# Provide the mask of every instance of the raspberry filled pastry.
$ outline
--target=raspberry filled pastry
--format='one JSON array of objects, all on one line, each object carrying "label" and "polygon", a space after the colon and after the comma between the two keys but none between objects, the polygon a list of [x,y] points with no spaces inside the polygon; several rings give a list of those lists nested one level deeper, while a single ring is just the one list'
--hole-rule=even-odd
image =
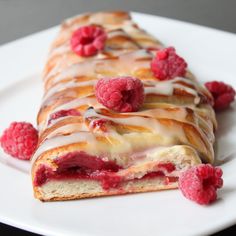
[{"label": "raspberry filled pastry", "polygon": [[179,173],[202,163],[213,163],[214,159],[213,143],[216,126],[215,114],[212,108],[212,98],[207,89],[201,86],[187,69],[187,64],[183,58],[178,55],[173,47],[164,48],[160,42],[133,23],[129,14],[125,12],[102,12],[100,13],[89,13],[77,16],[64,22],[58,35],[52,45],[44,71],[43,78],[45,92],[37,120],[39,132],[39,144],[31,160],[32,164],[32,180],[35,197],[43,201],[64,200],[152,191],[177,188]]}]

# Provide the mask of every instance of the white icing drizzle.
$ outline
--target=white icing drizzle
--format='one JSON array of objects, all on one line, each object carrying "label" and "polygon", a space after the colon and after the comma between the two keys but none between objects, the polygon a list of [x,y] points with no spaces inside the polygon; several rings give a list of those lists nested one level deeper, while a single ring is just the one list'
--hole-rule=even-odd
[{"label": "white icing drizzle", "polygon": [[145,92],[145,94],[157,94],[169,96],[173,94],[174,87],[172,83],[168,84],[170,83],[165,83],[159,84],[159,83],[154,86],[150,87],[146,87],[144,88]]},{"label": "white icing drizzle", "polygon": [[145,93],[148,94],[158,94],[162,95],[171,96],[172,95],[175,88],[184,90],[186,92],[194,96],[195,98],[194,102],[197,104],[200,102],[200,98],[197,91],[182,84],[176,83],[179,82],[183,82],[192,85],[194,85],[193,81],[189,80],[191,79],[180,77],[176,77],[175,79],[171,80],[161,81],[157,82],[153,81],[144,81],[144,84],[149,85],[153,85],[150,87],[145,87]]},{"label": "white icing drizzle", "polygon": [[[147,116],[157,118],[168,118],[182,121],[186,121],[187,112],[185,108],[183,107],[178,107],[178,111],[172,111],[160,108],[155,108],[151,110],[147,110],[136,112],[136,115],[139,116]],[[131,113],[125,113],[128,115],[134,115]]]},{"label": "white icing drizzle", "polygon": [[34,163],[37,158],[42,154],[47,151],[59,147],[74,143],[83,142],[90,142],[90,143],[95,141],[95,138],[93,134],[92,133],[84,132],[77,132],[79,133],[74,133],[69,135],[63,136],[59,136],[48,139],[44,141],[43,142],[36,151],[33,156],[31,160],[31,163]]},{"label": "white icing drizzle", "polygon": [[[45,78],[45,81],[53,76],[52,86],[45,94],[43,102],[58,92],[68,88],[88,86],[94,86],[98,78],[104,77],[130,75],[132,76],[135,71],[141,69],[150,69],[150,63],[152,55],[143,49],[126,53],[125,51],[116,58],[103,58],[107,56],[100,53],[94,58],[83,58],[75,64],[70,64],[70,58],[68,58],[68,65],[63,54],[70,50],[70,46],[67,39],[66,42],[57,48],[53,49],[49,55],[49,59],[55,55],[59,55],[61,58]],[[102,118],[113,121],[120,124],[148,128],[149,132],[165,139],[167,144],[174,144],[176,141],[184,143],[189,143],[189,142],[181,125],[171,126],[171,129],[161,123],[157,118],[167,118],[187,123],[186,117],[188,113],[184,107],[172,112],[166,110],[161,108],[147,110],[134,113],[136,116],[120,118],[111,117],[97,113],[95,109],[99,109],[101,106],[96,100],[96,98],[87,98],[90,94],[84,97],[76,98],[51,110],[44,121],[39,125],[40,131],[48,128],[60,121],[68,118],[69,116],[59,118],[54,121],[48,127],[48,121],[52,113],[62,110],[69,110],[84,105],[88,105],[96,108],[87,110],[83,115],[84,119],[91,117]],[[132,153],[133,147],[132,141],[126,142],[132,138],[137,136],[136,132],[129,133],[121,135],[113,128],[107,132],[88,132],[91,127],[87,127],[84,122],[77,124],[67,124],[54,129],[41,144],[35,153],[32,159],[32,164],[42,154],[47,151],[59,147],[71,144],[85,141],[96,150],[100,150],[101,143],[95,137],[105,137],[108,142],[112,145],[117,145],[112,139],[118,140],[122,145],[122,152]],[[196,105],[201,101],[196,90],[199,87],[195,81],[187,78],[177,77],[175,79],[166,81],[150,80],[143,80],[145,87],[145,93],[148,94],[152,93],[157,94],[171,96],[175,88],[183,90],[195,97],[194,102]],[[132,21],[126,20],[119,24],[107,23],[105,24],[109,39],[122,35],[135,37],[140,40],[140,45],[142,45],[142,39],[148,39],[158,46],[157,41],[143,31],[137,29]],[[72,31],[85,24],[104,24],[103,15],[93,14],[88,19],[82,23],[76,23],[67,29],[61,32],[60,37],[69,39]],[[80,76],[93,77],[93,80],[85,81],[76,81],[72,80],[63,83],[62,80],[74,78]],[[202,118],[203,126],[208,127],[210,126]],[[190,88],[180,83],[182,82],[194,87],[195,89]],[[72,134],[64,136],[60,133],[72,133]],[[66,21],[66,23],[72,23],[73,19]],[[115,149],[111,148],[108,152],[112,153]],[[113,51],[111,49],[111,55],[115,55]],[[73,133],[77,128],[79,132]],[[54,136],[59,134],[61,136]]]},{"label": "white icing drizzle", "polygon": [[[54,121],[52,121],[50,125],[47,125],[51,114],[52,114],[58,111],[65,110],[75,109],[76,108],[83,105],[93,106],[95,108],[99,108],[102,106],[97,102],[96,98],[82,97],[80,98],[78,98],[74,99],[67,103],[61,105],[57,107],[56,107],[49,112],[46,119],[45,119],[39,124],[38,129],[41,130],[42,130],[44,126],[44,128],[48,128],[50,127],[61,119],[61,118],[59,118]],[[63,118],[65,117],[61,117]]]},{"label": "white icing drizzle", "polygon": [[[117,59],[110,59],[88,60],[74,64],[63,70],[60,74],[56,75],[53,81],[55,83],[67,78],[77,77],[86,75],[87,76],[98,76],[103,74],[103,71],[110,71],[117,74],[122,75],[132,74],[132,71],[142,68],[150,68],[149,61],[137,61],[137,59],[142,58],[150,58],[151,60],[151,55],[146,52],[144,49],[120,55]],[[57,72],[55,70],[47,75],[46,80]]]},{"label": "white icing drizzle", "polygon": [[88,109],[84,114],[84,118],[93,117],[103,118],[109,120],[114,121],[114,122],[126,125],[131,125],[141,127],[139,126],[144,127],[150,130],[151,132],[159,134],[163,136],[167,136],[184,137],[185,142],[188,139],[186,139],[184,131],[180,128],[178,127],[171,129],[169,129],[162,125],[154,118],[148,117],[150,118],[140,117],[139,116],[133,117],[117,118],[113,118],[96,113],[97,112],[93,109]]},{"label": "white icing drizzle", "polygon": [[[46,125],[45,129],[46,127],[47,129],[50,128],[57,123],[67,118],[72,117],[74,116],[69,115],[67,116],[65,116],[52,120],[49,125]],[[50,116],[51,115],[47,116],[50,117]],[[47,124],[49,123],[45,123]]]},{"label": "white icing drizzle", "polygon": [[66,89],[71,88],[87,86],[94,86],[94,85],[96,82],[96,80],[92,80],[86,81],[76,82],[72,80],[73,81],[71,81],[64,83],[60,83],[54,86],[50,89],[47,92],[44,96],[43,101],[45,101],[51,96],[56,93]]},{"label": "white icing drizzle", "polygon": [[[123,21],[119,24],[110,23],[108,20],[106,23],[106,29],[109,30],[117,30],[122,29],[128,33],[133,33],[139,31],[140,33],[140,30],[136,28],[134,23],[130,20],[126,19],[128,20]],[[75,23],[70,27],[70,31],[73,31],[80,27],[84,25],[94,24],[103,25],[104,23],[104,16],[99,14],[93,14],[95,15],[91,15],[88,20],[87,23]],[[73,22],[73,18],[70,22],[71,23]]]},{"label": "white icing drizzle", "polygon": [[[52,138],[57,134],[62,133],[60,132],[65,133],[74,133],[72,132],[79,128],[80,128],[81,133],[82,132],[86,132],[85,131],[87,132],[88,130],[87,126],[81,125],[83,124],[74,123],[72,124],[67,124],[56,129],[51,132],[50,133],[47,137],[48,139]],[[69,116],[67,116],[60,119],[63,120],[69,118]]]},{"label": "white icing drizzle", "polygon": [[[98,118],[102,118],[114,121],[121,124],[128,125],[141,126],[147,128],[152,132],[165,137],[169,138],[170,140],[179,137],[183,142],[187,142],[184,131],[180,127],[176,127],[169,129],[159,123],[156,119],[152,118],[147,118],[136,116],[138,117],[116,118],[112,118],[99,114],[93,109],[88,109],[84,114],[84,118],[92,117],[94,116]],[[71,132],[79,125],[73,124],[67,124],[69,125],[62,126],[56,129],[47,136],[48,140],[44,141],[35,154],[32,160],[36,159],[39,156],[44,152],[48,150],[55,148],[53,146],[58,147],[78,142],[85,141],[91,142],[91,136],[93,137],[92,133],[82,132],[77,133],[66,136],[54,137],[53,136],[61,132]],[[123,136],[114,131],[110,131],[110,132],[103,134],[109,142],[109,137],[112,137],[120,141],[124,145],[125,143],[125,150],[127,151],[131,149],[131,144],[127,143]],[[94,145],[98,144],[96,140],[93,138]],[[85,127],[80,129],[82,130],[86,131]],[[65,119],[69,117],[64,117],[60,119]]]},{"label": "white icing drizzle", "polygon": [[199,121],[198,122],[199,126],[201,122],[201,125],[204,129],[206,133],[205,134],[208,138],[211,143],[214,143],[215,139],[214,133],[211,131],[213,131],[213,127],[209,125],[210,124],[203,119],[203,118],[196,114],[196,117],[197,115]]},{"label": "white icing drizzle", "polygon": [[57,111],[63,110],[67,110],[71,109],[84,105],[86,105],[94,107],[94,108],[101,107],[101,105],[99,105],[95,97],[89,98],[90,97],[86,97],[82,98],[77,98],[67,103],[57,107],[56,108],[52,110],[52,114],[53,113]]},{"label": "white icing drizzle", "polygon": [[[54,80],[55,83],[67,78],[71,78],[85,75],[88,76],[92,76],[94,73],[91,68],[93,68],[95,62],[93,61],[86,61],[75,64],[74,64],[70,66],[61,72]],[[50,77],[52,75],[48,75],[46,79]]]},{"label": "white icing drizzle", "polygon": [[116,30],[110,31],[107,33],[109,39],[113,38],[114,37],[122,36],[129,37],[127,33],[121,29],[120,30]]}]

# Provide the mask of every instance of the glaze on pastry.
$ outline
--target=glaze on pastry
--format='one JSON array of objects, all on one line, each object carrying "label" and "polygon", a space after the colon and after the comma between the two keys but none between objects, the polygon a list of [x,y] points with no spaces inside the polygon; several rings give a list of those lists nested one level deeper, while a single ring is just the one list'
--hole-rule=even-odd
[{"label": "glaze on pastry", "polygon": [[[157,79],[152,72],[150,66],[154,54],[150,48],[159,49],[163,47],[161,43],[141,29],[132,21],[130,15],[125,12],[103,12],[101,13],[89,13],[77,16],[64,22],[58,35],[52,45],[44,71],[43,80],[45,92],[37,120],[39,132],[39,145],[31,160],[32,166],[32,178],[35,197],[43,201],[64,200],[131,193],[152,191],[177,188],[178,184],[178,177],[180,172],[201,163],[213,163],[214,159],[213,142],[216,125],[215,114],[209,102],[211,96],[207,90],[199,84],[189,70],[184,76],[162,81]],[[145,100],[139,111],[122,113],[112,111],[105,107],[96,100],[94,88],[97,81],[102,78],[120,77],[128,76],[140,79],[144,86]],[[82,26],[96,25],[105,31],[107,36],[104,48],[91,56],[81,56],[71,50],[70,42],[73,32]]]}]

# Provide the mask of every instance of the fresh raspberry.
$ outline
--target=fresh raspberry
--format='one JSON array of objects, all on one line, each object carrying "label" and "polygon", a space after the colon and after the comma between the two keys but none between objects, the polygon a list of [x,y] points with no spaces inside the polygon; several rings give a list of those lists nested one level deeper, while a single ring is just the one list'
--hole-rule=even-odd
[{"label": "fresh raspberry", "polygon": [[96,85],[95,89],[95,93],[98,101],[106,107],[113,110],[117,112],[128,112],[137,111],[144,102],[144,88],[142,83],[139,79],[131,77],[116,77],[118,78],[113,78],[107,79],[109,78],[100,79]]},{"label": "fresh raspberry", "polygon": [[10,124],[10,125],[3,133],[3,134],[1,138],[1,146],[6,153],[10,155],[19,159],[25,160],[29,160],[34,152],[37,146],[38,140],[38,133],[36,129],[34,128],[32,124],[25,122],[14,122]]},{"label": "fresh raspberry", "polygon": [[162,49],[157,51],[156,56],[152,61],[151,64],[151,69],[156,77],[160,80],[169,80],[174,78],[178,76],[184,76],[186,72],[187,64],[183,58],[176,54],[175,48],[171,47],[167,47],[169,48]]},{"label": "fresh raspberry", "polygon": [[206,88],[210,91],[214,99],[214,109],[217,110],[222,110],[228,108],[235,98],[235,93],[236,95],[234,88],[229,85],[224,83],[225,82],[213,81],[211,82],[209,82],[205,83]]},{"label": "fresh raspberry", "polygon": [[92,56],[98,53],[98,51],[103,49],[105,45],[105,42],[107,37],[105,31],[100,27],[92,25],[88,26],[85,26],[81,27],[75,31],[72,35],[70,43],[71,44],[71,48],[74,52],[80,56],[85,57]]},{"label": "fresh raspberry", "polygon": [[217,196],[216,192],[217,188],[221,188],[223,185],[222,174],[222,170],[218,167],[213,167],[212,165],[208,164],[200,164],[202,165],[195,166],[180,174],[179,179],[179,187],[185,197],[200,204],[206,205],[216,200]]},{"label": "fresh raspberry", "polygon": [[61,110],[54,113],[50,115],[49,122],[48,120],[48,125],[50,125],[52,121],[62,117],[69,116],[79,116],[80,114],[80,112],[75,109],[71,109],[69,110]]}]

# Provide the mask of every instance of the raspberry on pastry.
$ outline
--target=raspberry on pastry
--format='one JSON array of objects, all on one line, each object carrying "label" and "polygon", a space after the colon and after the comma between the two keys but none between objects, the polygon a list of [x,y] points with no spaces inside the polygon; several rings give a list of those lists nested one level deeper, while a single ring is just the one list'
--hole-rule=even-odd
[{"label": "raspberry on pastry", "polygon": [[144,101],[144,90],[142,82],[139,79],[131,77],[119,77],[115,78],[108,78],[100,79],[97,83],[95,89],[95,93],[98,101],[106,107],[117,112],[133,112],[138,110]]},{"label": "raspberry on pastry", "polygon": [[105,42],[107,37],[105,31],[100,27],[92,25],[88,26],[85,26],[81,27],[74,32],[71,38],[71,48],[74,52],[80,56],[85,57],[92,56],[98,53],[98,51],[103,49],[105,45]]},{"label": "raspberry on pastry", "polygon": [[175,48],[171,47],[161,49],[157,51],[156,55],[153,59],[151,63],[151,69],[156,78],[160,80],[169,80],[179,76],[184,76],[186,72],[187,64],[183,58],[176,54]]}]

